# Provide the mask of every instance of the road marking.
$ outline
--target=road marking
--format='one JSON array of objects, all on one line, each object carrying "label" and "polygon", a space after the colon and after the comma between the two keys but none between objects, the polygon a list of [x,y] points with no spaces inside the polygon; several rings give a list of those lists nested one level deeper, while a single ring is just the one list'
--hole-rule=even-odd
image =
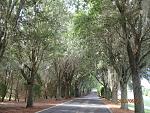
[{"label": "road marking", "polygon": [[[53,106],[34,113],[40,113],[44,111],[47,111],[47,110],[57,107],[57,106],[67,106],[66,104],[75,100],[79,100],[80,99],[82,100],[82,99],[84,100],[84,99],[89,99],[89,100],[102,100],[103,99],[97,98],[97,99],[89,99],[89,98],[77,98],[64,102],[60,104],[57,104],[58,105]],[[102,101],[103,105],[101,105],[99,106],[100,109],[100,106],[102,107],[102,106],[105,106],[106,110],[110,113],[112,113],[112,111],[110,109],[106,104],[104,104]],[[82,106],[80,105],[80,106]],[[69,106],[69,105],[68,105]]]}]

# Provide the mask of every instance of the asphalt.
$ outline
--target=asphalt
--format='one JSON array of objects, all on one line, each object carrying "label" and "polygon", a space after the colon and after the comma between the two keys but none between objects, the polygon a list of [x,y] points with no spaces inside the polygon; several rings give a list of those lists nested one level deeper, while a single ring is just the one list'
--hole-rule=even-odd
[{"label": "asphalt", "polygon": [[77,98],[70,101],[64,103],[57,106],[52,107],[41,111],[35,113],[111,113],[111,112],[107,107],[107,106],[103,104],[102,100],[95,94],[97,93],[92,93],[88,95],[81,98]]}]

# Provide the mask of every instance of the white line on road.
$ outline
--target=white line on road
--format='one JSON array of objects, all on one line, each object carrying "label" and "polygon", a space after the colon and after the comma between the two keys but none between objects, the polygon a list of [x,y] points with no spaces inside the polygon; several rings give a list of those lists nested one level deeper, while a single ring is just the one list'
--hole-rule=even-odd
[{"label": "white line on road", "polygon": [[69,102],[73,101],[74,100],[70,100],[65,102],[64,102],[60,104],[58,104],[54,106],[41,110],[37,112],[34,113],[39,113],[46,110],[57,107],[58,106],[63,105]]}]

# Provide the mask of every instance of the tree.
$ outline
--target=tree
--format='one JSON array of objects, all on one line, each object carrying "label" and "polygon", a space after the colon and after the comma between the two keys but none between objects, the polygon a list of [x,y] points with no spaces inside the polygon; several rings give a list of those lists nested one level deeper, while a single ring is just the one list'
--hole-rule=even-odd
[{"label": "tree", "polygon": [[[120,17],[120,25],[122,26],[123,38],[126,45],[126,49],[128,54],[130,67],[131,68],[133,87],[134,95],[134,99],[139,101],[137,103],[135,100],[135,112],[138,113],[144,113],[144,104],[143,100],[141,84],[140,77],[139,71],[140,73],[141,58],[143,58],[146,54],[143,56],[142,57],[141,51],[143,47],[143,43],[146,38],[147,40],[147,36],[149,31],[149,28],[146,24],[145,26],[143,21],[142,6],[142,1],[133,1],[129,2],[128,0],[127,1],[119,0],[115,0],[115,4],[119,11]],[[149,53],[148,51],[147,55]]]},{"label": "tree", "polygon": [[[117,95],[119,83],[118,81],[120,81],[121,91],[122,97],[123,99],[127,99],[127,83],[129,79],[129,74],[127,73],[129,70],[127,55],[127,52],[125,51],[125,47],[119,33],[121,32],[120,30],[120,26],[118,23],[118,16],[117,11],[114,7],[110,1],[93,1],[88,3],[93,6],[91,7],[93,8],[89,8],[88,12],[78,12],[77,16],[75,20],[75,24],[78,35],[83,38],[89,49],[89,55],[94,59],[91,59],[95,69],[98,70],[97,65],[99,62],[99,60],[104,61],[102,62],[108,65],[104,67],[107,67],[110,72],[111,72],[109,76],[113,79],[110,87],[112,87],[112,100],[117,103]],[[105,85],[105,88],[107,88],[106,86],[108,86],[108,82],[103,76],[107,75],[107,71],[106,74],[96,74],[97,79],[100,79]],[[123,108],[127,109],[127,106],[123,103],[121,103]],[[99,72],[103,73],[103,70]]]},{"label": "tree", "polygon": [[[15,30],[16,30],[19,18],[20,13],[25,4],[25,0],[12,0],[6,1],[8,0],[2,0],[0,3],[0,9],[1,17],[0,26],[1,24],[0,29],[0,61],[1,61],[7,45],[8,41],[8,39],[13,37],[13,35],[11,33]],[[16,14],[14,13],[16,10]]]}]

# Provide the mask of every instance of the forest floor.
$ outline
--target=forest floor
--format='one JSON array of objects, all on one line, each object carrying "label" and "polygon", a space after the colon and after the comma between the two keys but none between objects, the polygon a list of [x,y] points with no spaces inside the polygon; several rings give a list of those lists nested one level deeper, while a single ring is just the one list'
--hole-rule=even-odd
[{"label": "forest floor", "polygon": [[112,112],[113,113],[134,113],[134,111],[132,110],[124,110],[120,108],[120,104],[115,104],[108,100],[103,98],[102,100],[104,103],[104,105],[105,103]]},{"label": "forest floor", "polygon": [[49,99],[45,100],[40,100],[34,103],[34,106],[32,108],[28,108],[24,107],[26,106],[26,103],[22,101],[19,102],[11,101],[0,102],[0,113],[34,113],[41,110],[45,109],[49,107],[54,106],[56,105],[64,102],[69,100],[71,99],[64,99],[58,100],[52,99]]}]

